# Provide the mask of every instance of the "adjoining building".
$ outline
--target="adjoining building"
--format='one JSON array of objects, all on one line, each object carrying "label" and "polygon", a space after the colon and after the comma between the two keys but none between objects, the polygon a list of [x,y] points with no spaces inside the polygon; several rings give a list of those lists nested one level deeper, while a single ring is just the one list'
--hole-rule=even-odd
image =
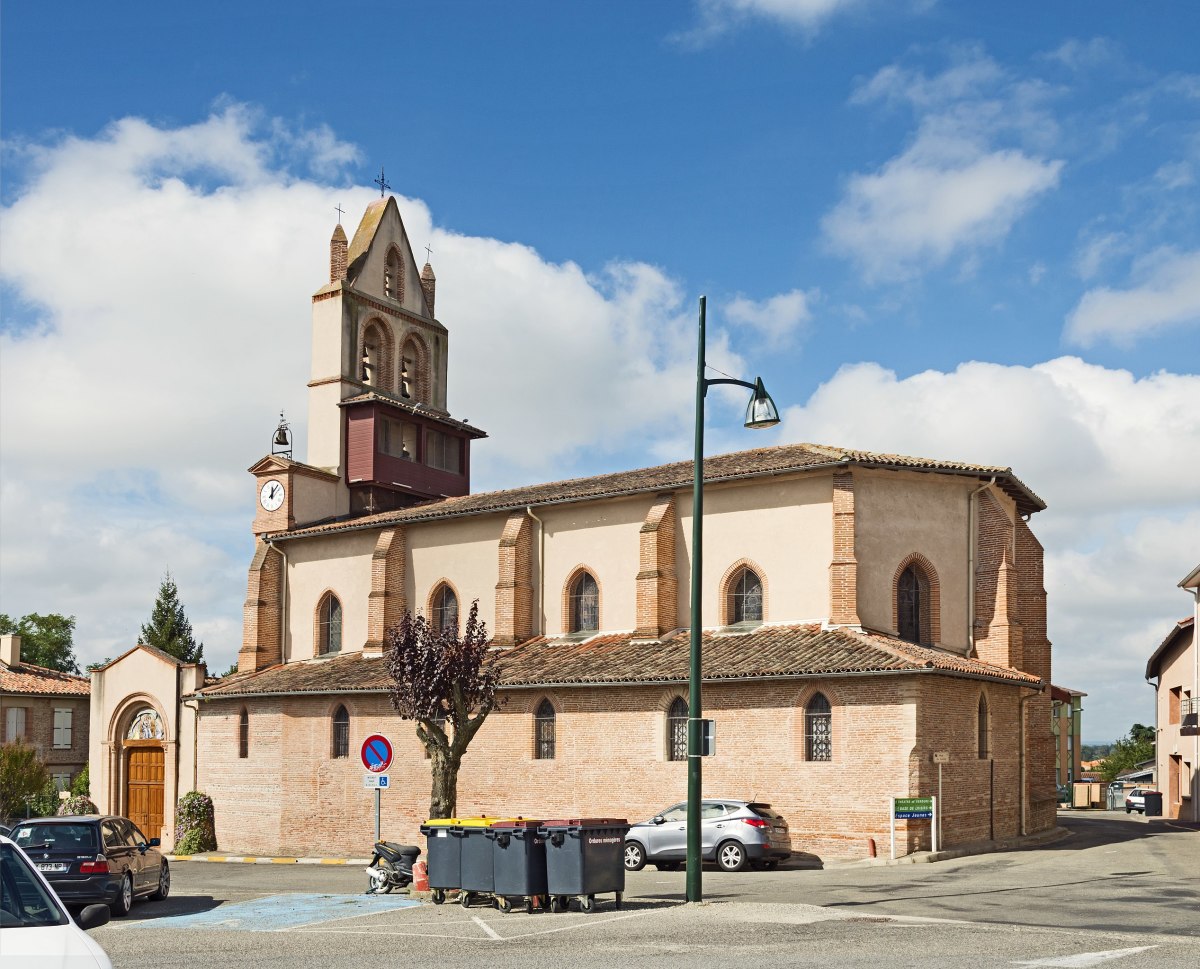
[{"label": "adjoining building", "polygon": [[3,743],[22,743],[32,748],[45,765],[59,791],[69,789],[71,782],[88,762],[89,740],[89,708],[91,685],[89,677],[65,673],[21,661],[21,636],[7,634],[0,637],[0,722],[3,726]]},{"label": "adjoining building", "polygon": [[1082,699],[1088,695],[1080,691],[1051,685],[1052,732],[1055,736],[1056,756],[1055,778],[1060,801],[1069,800],[1069,786],[1083,777],[1083,765],[1081,760],[1082,734]]},{"label": "adjoining building", "polygon": [[1196,640],[1196,630],[1200,615],[1200,565],[1179,583],[1179,587],[1192,592],[1196,613],[1177,622],[1147,661],[1146,680],[1153,680],[1156,692],[1156,774],[1163,797],[1163,814],[1167,817],[1200,822],[1200,725],[1200,652]]},{"label": "adjoining building", "polygon": [[[163,839],[169,843],[173,802],[193,785],[214,797],[221,848],[245,853],[360,853],[373,836],[373,795],[364,788],[359,746],[373,732],[389,737],[396,752],[381,822],[385,838],[414,841],[429,804],[429,769],[412,724],[398,719],[388,704],[383,635],[407,610],[424,613],[438,628],[458,626],[473,600],[500,650],[504,703],[473,741],[459,778],[458,813],[648,817],[685,796],[692,465],[690,461],[489,493],[470,492],[471,444],[486,435],[447,410],[449,331],[434,317],[435,277],[428,262],[420,273],[393,198],[371,204],[351,241],[338,225],[330,244],[330,281],[314,294],[306,461],[275,453],[251,465],[257,506],[238,673],[215,681],[135,649],[97,673],[93,760],[106,775],[103,808],[117,811],[130,803],[127,731],[143,708],[156,711],[165,768]],[[1046,505],[1008,468],[795,443],[706,459],[703,644],[706,715],[717,721],[717,752],[705,765],[706,794],[769,800],[789,819],[796,851],[859,857],[889,832],[889,796],[942,795],[944,845],[1045,830],[1054,825],[1056,797],[1042,549],[1028,523]],[[900,851],[930,846],[929,822],[898,822]]]}]

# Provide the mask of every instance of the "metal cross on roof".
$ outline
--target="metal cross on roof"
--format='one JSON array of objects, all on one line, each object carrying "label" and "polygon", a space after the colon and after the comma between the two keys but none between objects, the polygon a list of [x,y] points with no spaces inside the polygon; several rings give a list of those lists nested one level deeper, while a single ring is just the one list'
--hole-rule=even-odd
[{"label": "metal cross on roof", "polygon": [[343,216],[344,210],[340,203],[335,207],[335,211],[337,211],[339,219],[338,220],[340,225],[342,214]]},{"label": "metal cross on roof", "polygon": [[393,187],[386,181],[383,165],[381,167],[381,171],[379,177],[373,180],[375,184],[380,185],[381,194],[381,198],[384,197],[385,192]]},{"label": "metal cross on roof", "polygon": [[431,246],[427,244],[425,248],[427,253],[427,262],[429,262],[431,256],[432,250]]}]

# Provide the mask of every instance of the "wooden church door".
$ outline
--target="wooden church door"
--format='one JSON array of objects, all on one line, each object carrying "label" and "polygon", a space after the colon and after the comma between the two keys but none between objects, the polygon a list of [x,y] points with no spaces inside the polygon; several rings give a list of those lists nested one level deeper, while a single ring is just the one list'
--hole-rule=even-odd
[{"label": "wooden church door", "polygon": [[133,741],[128,749],[127,792],[126,800],[128,816],[141,830],[147,839],[160,837],[164,818],[164,748],[158,744]]}]

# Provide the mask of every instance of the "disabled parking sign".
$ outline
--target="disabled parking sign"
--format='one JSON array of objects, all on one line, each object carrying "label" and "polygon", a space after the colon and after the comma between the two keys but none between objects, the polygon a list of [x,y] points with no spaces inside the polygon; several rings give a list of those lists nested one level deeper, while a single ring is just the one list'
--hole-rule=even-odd
[{"label": "disabled parking sign", "polygon": [[364,740],[361,751],[361,759],[365,768],[372,773],[380,774],[387,770],[393,758],[393,750],[390,741],[381,735],[376,734],[368,737]]}]

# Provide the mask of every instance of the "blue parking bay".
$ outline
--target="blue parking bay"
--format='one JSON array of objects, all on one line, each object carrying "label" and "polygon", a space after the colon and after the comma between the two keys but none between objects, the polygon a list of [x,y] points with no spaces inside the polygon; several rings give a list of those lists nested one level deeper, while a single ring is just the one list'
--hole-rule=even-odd
[{"label": "blue parking bay", "polygon": [[213,928],[247,931],[277,931],[325,922],[388,912],[420,905],[419,901],[402,896],[305,894],[298,893],[267,896],[251,900],[221,905],[209,911],[145,920],[128,927],[133,928]]}]

